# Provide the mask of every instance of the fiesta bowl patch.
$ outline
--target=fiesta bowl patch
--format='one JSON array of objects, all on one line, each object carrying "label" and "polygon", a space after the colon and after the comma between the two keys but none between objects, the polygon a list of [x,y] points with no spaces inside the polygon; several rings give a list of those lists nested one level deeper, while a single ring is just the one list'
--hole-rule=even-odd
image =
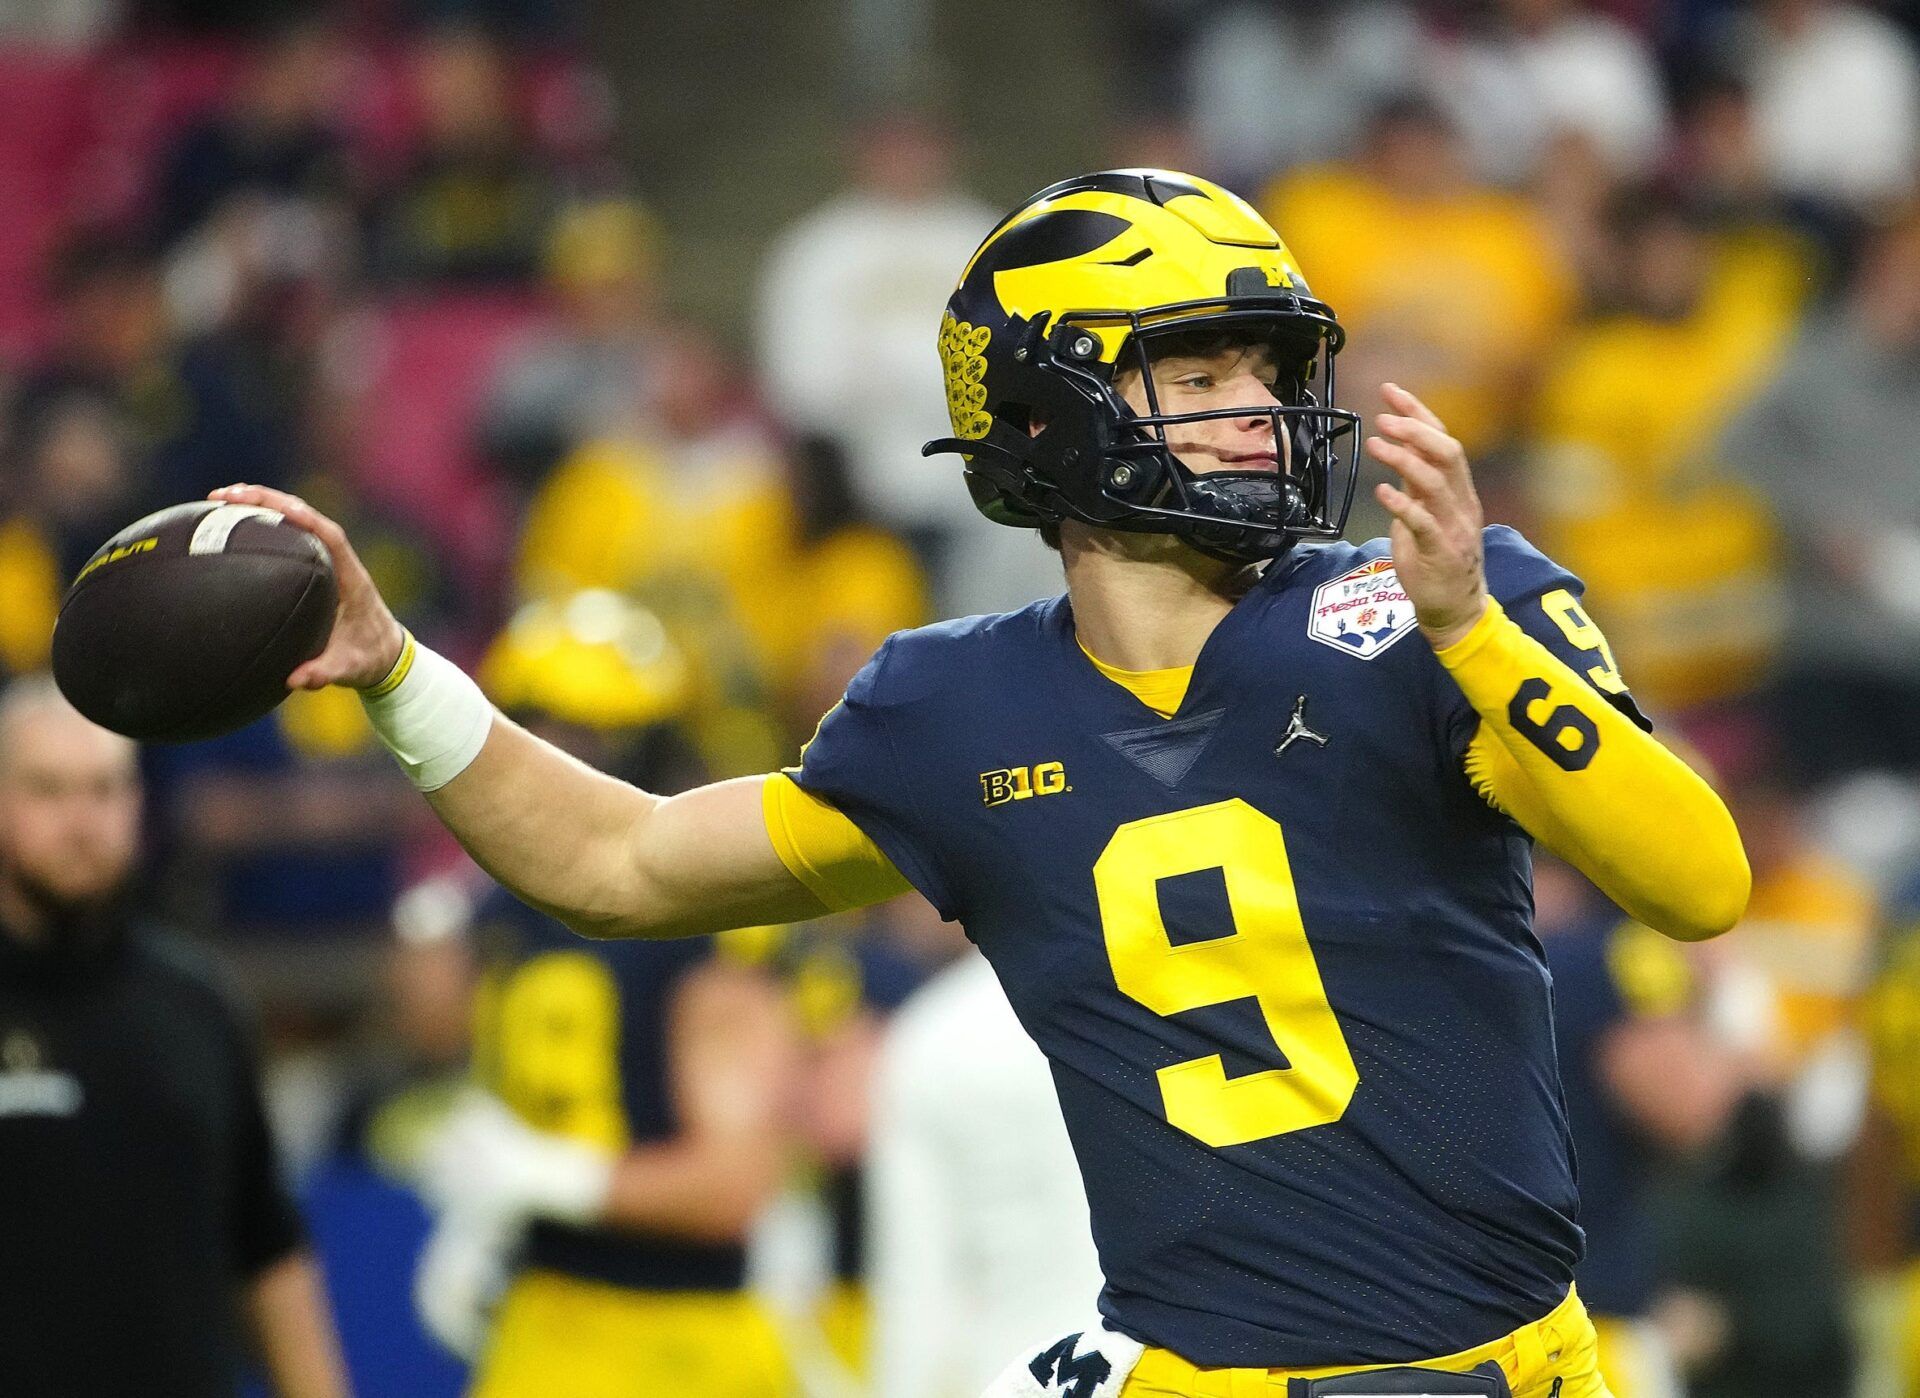
[{"label": "fiesta bowl patch", "polygon": [[1416,627],[1415,610],[1401,586],[1391,560],[1377,558],[1317,587],[1312,597],[1308,631],[1312,639],[1362,659],[1372,659]]}]

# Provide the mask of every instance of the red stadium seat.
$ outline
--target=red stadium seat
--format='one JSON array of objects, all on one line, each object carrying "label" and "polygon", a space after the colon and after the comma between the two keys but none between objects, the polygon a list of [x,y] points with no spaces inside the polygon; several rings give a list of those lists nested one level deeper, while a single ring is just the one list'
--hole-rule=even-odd
[{"label": "red stadium seat", "polygon": [[66,223],[72,202],[72,173],[89,141],[93,60],[86,54],[0,45],[0,91],[5,93],[5,118],[0,120],[0,355],[24,356],[39,346],[47,329],[41,290],[45,261]]},{"label": "red stadium seat", "polygon": [[504,345],[545,325],[548,315],[539,299],[522,294],[493,292],[401,297],[372,309],[352,326],[346,359],[363,378],[358,386],[361,486],[367,493],[415,519],[442,542],[458,567],[479,585],[492,586],[501,576],[508,547],[510,504],[479,458],[473,442],[477,408]]}]

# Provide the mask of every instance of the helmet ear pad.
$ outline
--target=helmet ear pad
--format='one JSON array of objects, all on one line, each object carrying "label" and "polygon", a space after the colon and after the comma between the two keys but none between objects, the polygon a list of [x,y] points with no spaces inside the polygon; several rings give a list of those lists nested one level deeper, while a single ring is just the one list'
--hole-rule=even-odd
[{"label": "helmet ear pad", "polygon": [[[1110,388],[1111,367],[1099,360],[1099,342],[1082,329],[1064,325],[1049,335],[1045,315],[1018,326],[1019,342],[1005,364],[1004,388],[995,401],[993,427],[985,441],[996,460],[988,467],[995,485],[1038,514],[1054,518],[1072,516],[1095,525],[1121,522],[1136,504],[1150,499],[1161,489],[1163,470],[1155,454],[1128,455],[1127,446],[1149,444],[1145,434],[1128,426],[1132,413]],[[975,457],[976,471],[986,457]]]}]

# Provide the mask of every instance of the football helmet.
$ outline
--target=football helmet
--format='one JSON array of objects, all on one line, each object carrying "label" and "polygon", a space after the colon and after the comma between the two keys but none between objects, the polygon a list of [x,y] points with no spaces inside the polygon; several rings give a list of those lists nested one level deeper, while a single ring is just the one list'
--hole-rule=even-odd
[{"label": "football helmet", "polygon": [[[1043,189],[1003,220],[976,250],[947,306],[938,339],[954,436],[927,443],[923,454],[959,453],[975,505],[997,523],[1030,528],[1071,518],[1102,528],[1173,534],[1215,557],[1246,561],[1279,556],[1299,538],[1337,538],[1345,524],[1358,475],[1359,416],[1334,407],[1334,359],[1345,337],[1330,308],[1312,297],[1298,266],[1273,229],[1245,201],[1207,180],[1163,170],[1127,169],[1081,175]],[[1223,344],[1265,344],[1281,370],[1272,407],[1263,408],[1288,459],[1283,471],[1193,471],[1168,449],[1167,428],[1188,422],[1250,416],[1245,406],[1172,414],[1161,412],[1150,366],[1157,353],[1217,336]],[[1149,412],[1137,414],[1114,387],[1123,366],[1140,371]]]}]

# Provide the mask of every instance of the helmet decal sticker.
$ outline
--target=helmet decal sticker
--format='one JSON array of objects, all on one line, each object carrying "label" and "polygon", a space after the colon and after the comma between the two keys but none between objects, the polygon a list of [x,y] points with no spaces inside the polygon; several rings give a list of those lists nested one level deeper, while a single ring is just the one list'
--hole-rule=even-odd
[{"label": "helmet decal sticker", "polygon": [[975,440],[985,437],[992,426],[992,417],[986,410],[987,391],[984,382],[987,368],[985,351],[991,339],[991,328],[959,321],[949,312],[942,319],[939,340],[939,350],[944,372],[948,409],[956,435],[964,439]]}]

